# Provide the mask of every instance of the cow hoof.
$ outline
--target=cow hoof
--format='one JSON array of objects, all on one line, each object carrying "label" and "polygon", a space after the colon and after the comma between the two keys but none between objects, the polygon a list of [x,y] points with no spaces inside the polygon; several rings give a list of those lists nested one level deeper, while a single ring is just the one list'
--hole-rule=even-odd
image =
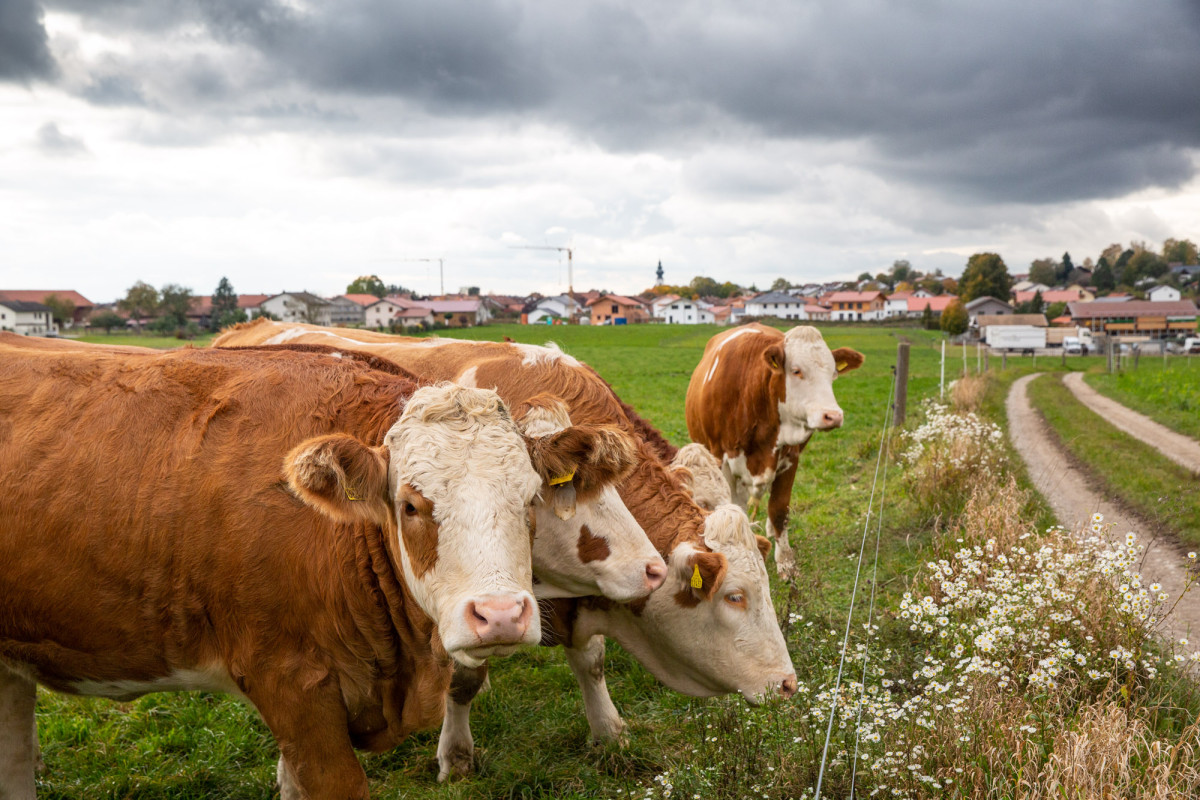
[{"label": "cow hoof", "polygon": [[628,747],[629,739],[626,723],[618,716],[615,720],[605,721],[599,728],[593,728],[591,742],[595,746],[606,746],[612,743],[621,748]]},{"label": "cow hoof", "polygon": [[454,748],[445,753],[439,752],[437,758],[439,767],[438,782],[442,783],[451,778],[459,778],[469,776],[473,771],[473,749]]},{"label": "cow hoof", "polygon": [[797,569],[794,555],[788,552],[784,558],[777,558],[777,574],[781,579],[790,581],[796,577],[797,573]]}]

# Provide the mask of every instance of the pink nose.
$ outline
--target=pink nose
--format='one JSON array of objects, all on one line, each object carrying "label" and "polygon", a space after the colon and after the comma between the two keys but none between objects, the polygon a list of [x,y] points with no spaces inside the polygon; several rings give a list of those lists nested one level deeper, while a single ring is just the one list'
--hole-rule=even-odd
[{"label": "pink nose", "polygon": [[825,410],[822,416],[819,428],[823,430],[827,430],[837,428],[841,426],[843,422],[843,411],[838,409]]},{"label": "pink nose", "polygon": [[659,560],[648,562],[645,568],[646,580],[649,591],[653,591],[663,584],[666,574],[666,566],[660,558]]},{"label": "pink nose", "polygon": [[792,697],[796,692],[798,688],[797,677],[793,674],[783,679],[780,688],[782,696],[786,699]]},{"label": "pink nose", "polygon": [[520,644],[529,627],[532,618],[533,604],[526,598],[515,599],[510,597],[500,597],[492,596],[469,601],[466,606],[465,617],[468,627],[479,638],[481,645]]}]

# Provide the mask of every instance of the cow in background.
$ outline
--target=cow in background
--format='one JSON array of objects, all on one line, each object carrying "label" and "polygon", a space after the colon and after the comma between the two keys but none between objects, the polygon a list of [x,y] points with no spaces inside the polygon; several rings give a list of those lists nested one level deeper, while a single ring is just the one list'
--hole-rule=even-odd
[{"label": "cow in background", "polygon": [[846,347],[830,350],[817,328],[799,325],[785,332],[754,322],[719,334],[710,339],[690,381],[685,402],[686,422],[691,439],[704,445],[720,461],[735,504],[745,508],[749,500],[759,498],[769,487],[768,532],[774,542],[778,574],[789,577],[795,570],[795,556],[788,540],[786,525],[790,499],[800,455],[814,433],[841,427],[844,415],[833,394],[833,382],[839,374],[859,368],[864,359],[861,353]]}]

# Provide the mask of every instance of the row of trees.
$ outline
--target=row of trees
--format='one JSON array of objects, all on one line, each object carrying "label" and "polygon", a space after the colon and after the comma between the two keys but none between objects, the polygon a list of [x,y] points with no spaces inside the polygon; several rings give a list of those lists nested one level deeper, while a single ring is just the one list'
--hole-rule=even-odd
[{"label": "row of trees", "polygon": [[[108,330],[125,326],[127,317],[140,333],[144,321],[148,321],[147,329],[166,334],[194,335],[200,331],[199,326],[188,318],[196,299],[191,289],[175,283],[167,283],[160,289],[142,281],[137,281],[116,304],[116,308],[127,316],[112,311],[101,311],[91,317],[90,325]],[[248,319],[246,312],[238,307],[238,297],[228,279],[223,276],[212,296],[208,328],[211,332]]]}]

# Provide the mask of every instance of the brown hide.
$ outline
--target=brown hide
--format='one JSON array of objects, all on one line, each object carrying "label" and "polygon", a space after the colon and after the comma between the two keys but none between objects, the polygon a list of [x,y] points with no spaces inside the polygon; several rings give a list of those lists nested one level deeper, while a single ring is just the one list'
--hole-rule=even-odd
[{"label": "brown hide", "polygon": [[[394,525],[336,524],[303,504],[288,490],[283,473],[284,454],[308,437],[342,432],[378,446],[416,385],[410,380],[349,359],[310,352],[186,350],[164,353],[123,348],[29,346],[25,338],[0,334],[0,485],[5,486],[0,526],[0,589],[0,657],[31,665],[38,679],[54,689],[73,691],[76,681],[154,681],[181,670],[224,671],[265,718],[288,758],[303,763],[305,748],[386,750],[412,731],[438,722],[450,676],[449,662],[430,620],[418,609],[399,576]],[[336,773],[349,785],[365,784],[360,771]],[[295,730],[320,730],[310,745]]]},{"label": "brown hide", "polygon": [[[755,322],[715,336],[709,341],[689,383],[685,404],[685,416],[690,438],[708,448],[717,459],[744,453],[750,473],[756,475],[775,468],[776,455],[774,449],[780,422],[778,405],[785,392],[785,374],[783,370],[783,332]],[[708,382],[704,380],[719,356],[720,367]],[[752,332],[743,333],[722,346],[730,335],[747,328]],[[772,368],[771,358],[777,359],[780,368]]]}]

